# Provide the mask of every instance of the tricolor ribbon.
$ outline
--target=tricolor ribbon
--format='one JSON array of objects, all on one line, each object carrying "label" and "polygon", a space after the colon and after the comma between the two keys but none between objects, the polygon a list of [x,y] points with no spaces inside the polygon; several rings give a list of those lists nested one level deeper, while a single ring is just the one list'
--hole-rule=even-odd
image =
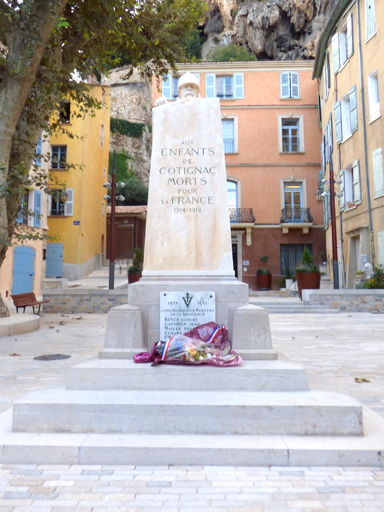
[{"label": "tricolor ribbon", "polygon": [[215,328],[215,329],[212,333],[207,343],[212,343],[219,334],[220,332],[221,331],[225,329],[225,325],[220,325]]}]

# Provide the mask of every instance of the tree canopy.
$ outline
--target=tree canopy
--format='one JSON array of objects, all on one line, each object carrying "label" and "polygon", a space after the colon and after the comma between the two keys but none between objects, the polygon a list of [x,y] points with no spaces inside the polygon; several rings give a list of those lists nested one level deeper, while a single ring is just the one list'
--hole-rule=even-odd
[{"label": "tree canopy", "polygon": [[[150,77],[152,73],[163,74],[177,62],[185,60],[182,41],[186,34],[193,31],[205,8],[203,0],[0,0],[0,239],[0,267],[4,259],[7,248],[15,232],[17,215],[22,196],[34,180],[38,187],[48,190],[47,178],[41,170],[35,166],[34,176],[29,175],[37,142],[42,131],[50,132],[61,127],[49,120],[61,100],[68,97],[80,105],[81,114],[100,106],[87,93],[86,77],[93,68],[102,73],[119,65],[119,55],[128,55],[131,66],[141,67],[143,73]],[[74,71],[82,80],[74,80]]]}]

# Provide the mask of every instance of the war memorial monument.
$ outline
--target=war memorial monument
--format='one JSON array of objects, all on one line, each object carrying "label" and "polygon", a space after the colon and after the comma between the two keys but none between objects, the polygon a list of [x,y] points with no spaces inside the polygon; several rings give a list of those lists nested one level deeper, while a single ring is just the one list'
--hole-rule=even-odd
[{"label": "war memorial monument", "polygon": [[[179,99],[171,104],[160,98],[153,112],[153,140],[143,278],[128,287],[128,304],[111,309],[108,316],[104,347],[97,358],[75,366],[69,373],[66,388],[32,394],[14,404],[12,430],[4,436],[1,462],[93,464],[170,464],[316,466],[371,465],[382,466],[384,461],[384,420],[349,396],[327,391],[310,389],[304,367],[287,360],[273,349],[267,310],[248,304],[248,286],[234,278],[226,185],[226,176],[219,99],[200,99],[198,79],[187,73],[179,81]],[[172,334],[181,333],[208,321],[214,321],[227,326],[234,350],[243,358],[243,364],[231,367],[188,366],[135,364],[132,359],[134,354],[150,350],[156,341]]]}]

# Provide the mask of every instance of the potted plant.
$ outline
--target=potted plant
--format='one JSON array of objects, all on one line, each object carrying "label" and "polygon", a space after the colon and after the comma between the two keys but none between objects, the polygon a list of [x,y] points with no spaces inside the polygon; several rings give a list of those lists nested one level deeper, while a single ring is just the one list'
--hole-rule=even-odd
[{"label": "potted plant", "polygon": [[[260,290],[269,290],[271,287],[271,281],[272,277],[270,272],[267,268],[263,266],[263,267],[257,270],[257,285]],[[262,263],[266,263],[268,261],[269,257],[267,256],[263,256],[259,259]]]},{"label": "potted plant", "polygon": [[309,251],[305,245],[302,257],[302,263],[298,264],[295,269],[296,273],[296,279],[299,293],[299,297],[302,298],[302,289],[320,289],[320,271],[318,267],[313,263],[313,259]]},{"label": "potted plant", "polygon": [[133,264],[128,269],[128,284],[131,284],[138,281],[142,277],[143,261],[144,257],[143,252],[139,247],[136,247],[134,254],[133,260]]},{"label": "potted plant", "polygon": [[290,268],[286,268],[285,271],[285,288],[289,290],[293,284],[294,280],[294,276],[289,269]]},{"label": "potted plant", "polygon": [[360,270],[359,270],[355,272],[355,279],[358,280],[362,280],[364,278],[365,274],[365,272]]}]

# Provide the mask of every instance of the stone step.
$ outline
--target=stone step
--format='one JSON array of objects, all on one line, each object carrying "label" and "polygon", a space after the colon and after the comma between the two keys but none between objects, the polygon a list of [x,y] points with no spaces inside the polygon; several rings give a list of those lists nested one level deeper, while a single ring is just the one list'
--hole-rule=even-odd
[{"label": "stone step", "polygon": [[339,310],[325,307],[320,305],[316,305],[308,306],[301,302],[289,302],[285,301],[277,302],[278,301],[271,302],[267,302],[252,301],[251,297],[250,303],[257,306],[261,307],[265,309],[272,314],[339,314]]},{"label": "stone step", "polygon": [[121,359],[95,359],[80,364],[71,368],[67,380],[67,389],[76,390],[109,390],[113,389],[136,390],[144,390],[165,389],[172,391],[185,390],[200,391],[222,391],[226,390],[239,391],[304,391],[309,389],[308,383],[304,368],[298,364],[287,361],[274,360],[270,361],[244,361],[241,365],[232,367],[207,367],[207,365],[181,366],[162,364],[154,367],[149,364],[136,364],[132,361]]},{"label": "stone step", "polygon": [[363,435],[362,406],[355,400],[345,395],[320,391],[276,392],[196,391],[128,391],[124,390],[102,391],[77,391],[62,389],[55,389],[15,402],[13,409],[13,432],[44,432],[157,434],[254,435]]},{"label": "stone step", "polygon": [[191,465],[234,466],[361,466],[384,467],[384,420],[364,406],[364,436],[252,436],[177,435],[131,435],[125,434],[17,433],[11,432],[8,412],[0,414],[0,464],[50,464],[91,465]]}]

